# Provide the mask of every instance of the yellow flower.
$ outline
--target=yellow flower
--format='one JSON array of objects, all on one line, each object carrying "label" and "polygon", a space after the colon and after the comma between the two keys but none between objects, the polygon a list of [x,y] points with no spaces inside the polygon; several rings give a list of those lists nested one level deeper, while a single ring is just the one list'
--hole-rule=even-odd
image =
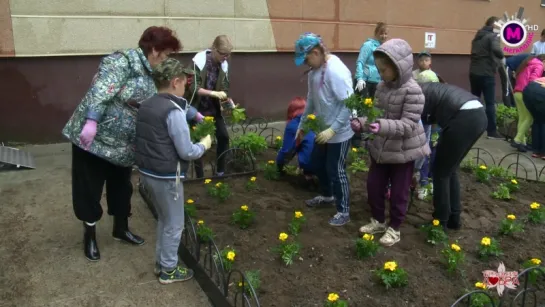
[{"label": "yellow flower", "polygon": [[364,100],[364,104],[367,106],[372,106],[373,102],[371,98],[367,98]]},{"label": "yellow flower", "polygon": [[283,139],[282,138],[281,136],[277,136],[276,139],[277,140],[279,141]]},{"label": "yellow flower", "polygon": [[223,183],[220,182],[216,183],[215,187],[216,185],[216,188],[218,188],[222,186],[222,184]]},{"label": "yellow flower", "polygon": [[330,302],[334,302],[338,300],[339,299],[339,295],[335,293],[330,293],[328,296],[328,301]]},{"label": "yellow flower", "polygon": [[229,251],[226,256],[227,259],[231,261],[234,261],[235,260],[235,256],[236,256],[235,252],[231,251]]},{"label": "yellow flower", "polygon": [[238,285],[240,287],[242,287],[243,283],[242,285],[242,282],[239,282]]},{"label": "yellow flower", "polygon": [[195,202],[191,199],[188,199],[187,202],[187,204],[192,204]]},{"label": "yellow flower", "polygon": [[536,265],[540,265],[541,264],[541,260],[537,258],[533,258],[530,260],[532,264]]},{"label": "yellow flower", "polygon": [[203,220],[199,220],[198,223],[198,225],[203,225],[204,223],[204,221]]},{"label": "yellow flower", "polygon": [[250,181],[255,182],[257,178],[256,177],[252,177],[251,176]]},{"label": "yellow flower", "polygon": [[307,119],[310,120],[315,120],[316,118],[317,117],[313,114],[309,114],[308,116],[307,114]]},{"label": "yellow flower", "polygon": [[193,125],[192,130],[196,130],[197,128],[198,127],[194,126]]},{"label": "yellow flower", "polygon": [[298,219],[303,217],[303,216],[302,212],[298,211],[296,211],[295,214],[295,218],[296,218]]},{"label": "yellow flower", "polygon": [[270,159],[267,163],[271,165],[275,163],[275,161],[271,160]]},{"label": "yellow flower", "polygon": [[288,236],[287,234],[282,232],[282,233],[279,234],[279,240],[283,241],[287,240]]},{"label": "yellow flower", "polygon": [[480,165],[479,169],[480,168],[482,170],[487,170],[487,166],[485,165]]},{"label": "yellow flower", "polygon": [[204,120],[208,122],[210,122],[214,121],[214,117],[210,116],[205,116]]},{"label": "yellow flower", "polygon": [[486,289],[486,285],[482,282],[476,282],[475,285],[476,288],[482,289]]},{"label": "yellow flower", "polygon": [[490,246],[491,243],[491,239],[488,237],[483,237],[481,241],[481,245],[486,246]]},{"label": "yellow flower", "polygon": [[206,184],[208,184],[212,182],[212,180],[211,179],[207,179],[203,182]]},{"label": "yellow flower", "polygon": [[370,234],[364,234],[363,237],[364,240],[371,241],[374,239],[374,236]]},{"label": "yellow flower", "polygon": [[439,226],[440,225],[440,221],[435,219],[432,221],[433,226]]},{"label": "yellow flower", "polygon": [[532,210],[536,210],[540,208],[540,204],[536,202],[533,202],[530,206],[530,207]]},{"label": "yellow flower", "polygon": [[517,180],[513,179],[512,178],[511,183],[517,185],[518,184]]},{"label": "yellow flower", "polygon": [[511,220],[515,220],[516,218],[516,216],[512,214],[508,214],[510,215],[507,215],[507,219]]},{"label": "yellow flower", "polygon": [[451,248],[452,250],[457,252],[461,251],[461,247],[459,245],[455,244],[451,244]]},{"label": "yellow flower", "polygon": [[244,211],[248,211],[248,206],[247,205],[243,205],[239,208]]},{"label": "yellow flower", "polygon": [[352,151],[356,153],[357,152],[358,152],[357,148],[352,148]]},{"label": "yellow flower", "polygon": [[394,261],[389,261],[384,264],[384,270],[395,271],[397,267],[397,263]]}]

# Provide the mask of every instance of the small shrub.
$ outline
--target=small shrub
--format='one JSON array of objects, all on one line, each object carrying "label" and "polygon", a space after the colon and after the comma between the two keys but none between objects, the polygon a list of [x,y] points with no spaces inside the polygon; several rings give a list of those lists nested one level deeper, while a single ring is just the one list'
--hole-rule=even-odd
[{"label": "small shrub", "polygon": [[[227,246],[227,247],[220,251],[220,256],[223,266],[224,269],[226,273],[230,272],[234,264],[236,256],[236,250]],[[217,254],[214,254],[216,261],[218,257]]]},{"label": "small shrub", "polygon": [[196,217],[196,206],[195,208],[194,200],[190,199],[189,198],[186,202],[186,203],[184,206],[184,211],[186,215],[192,218]]},{"label": "small shrub", "polygon": [[538,203],[537,202],[533,202],[530,206],[530,214],[529,212],[528,218],[529,222],[535,224],[541,224],[545,223],[545,208]]},{"label": "small shrub", "polygon": [[263,167],[264,171],[264,175],[265,179],[270,180],[278,180],[280,176],[277,165],[276,165],[275,161],[271,160],[270,159]]},{"label": "small shrub", "polygon": [[243,205],[233,213],[232,218],[232,222],[236,225],[237,225],[242,229],[247,229],[254,221],[255,213],[249,209],[248,205]]},{"label": "small shrub", "polygon": [[486,165],[480,165],[479,167],[475,169],[475,174],[477,178],[477,181],[483,183],[488,183],[490,180],[490,173]]},{"label": "small shrub", "polygon": [[459,268],[459,267],[465,260],[465,255],[461,248],[457,243],[454,243],[449,246],[445,247],[442,251],[445,261],[446,259],[447,270],[450,274],[454,274]]},{"label": "small shrub", "polygon": [[374,235],[370,234],[364,234],[362,237],[357,239],[356,242],[356,254],[359,260],[360,259],[364,259],[370,257],[375,256],[379,249],[380,249],[380,245],[375,241],[374,240]]},{"label": "small shrub", "polygon": [[223,202],[228,199],[231,195],[231,191],[229,185],[221,182],[216,183],[215,185],[211,184],[212,180],[208,179],[204,183],[208,185],[207,191],[209,195],[217,199],[221,202]]},{"label": "small shrub", "polygon": [[296,236],[300,233],[302,224],[306,223],[306,219],[301,211],[295,211],[294,215],[289,225],[288,226],[289,231],[292,235]]},{"label": "small shrub", "polygon": [[248,282],[248,284],[243,280],[239,281],[238,286],[244,292],[251,297],[253,295],[250,289],[250,285],[254,290],[256,294],[256,296],[261,284],[260,275],[260,271],[258,270],[255,270],[251,271],[247,271],[244,273]]},{"label": "small shrub", "polygon": [[516,220],[516,216],[512,214],[509,214],[501,221],[500,226],[500,231],[499,229],[500,234],[505,235],[511,235],[518,232],[523,232],[524,230],[524,225]]},{"label": "small shrub", "polygon": [[487,237],[483,237],[481,240],[479,248],[479,257],[483,260],[487,260],[489,256],[499,257],[503,254],[496,239]]},{"label": "small shrub", "polygon": [[325,303],[324,302],[324,307],[348,307],[348,302],[344,300],[339,300],[339,295],[335,293],[329,293],[329,294]]},{"label": "small shrub", "polygon": [[545,268],[541,267],[540,268],[541,263],[541,259],[537,258],[532,258],[523,263],[523,268],[526,269],[533,267],[539,267],[538,269],[529,271],[527,274],[528,274],[528,281],[533,285],[537,284],[537,280],[540,275],[545,275]]},{"label": "small shrub", "polygon": [[447,242],[448,238],[443,228],[440,224],[439,220],[434,219],[430,225],[423,226],[422,230],[426,233],[427,237],[427,242],[433,245],[437,245],[435,244],[440,243]]},{"label": "small shrub", "polygon": [[246,190],[249,191],[253,191],[258,189],[257,180],[258,179],[254,176],[252,176],[246,184]]},{"label": "small shrub", "polygon": [[279,255],[281,259],[285,264],[287,266],[293,264],[293,258],[298,255],[301,247],[299,243],[288,240],[289,236],[285,233],[280,233],[279,238],[280,244],[272,250]]},{"label": "small shrub", "polygon": [[251,152],[255,156],[260,154],[264,152],[268,147],[266,139],[264,137],[252,132],[247,133],[236,137],[232,139],[232,147],[247,150]]},{"label": "small shrub", "polygon": [[403,269],[398,267],[397,263],[394,261],[389,261],[384,264],[383,268],[377,271],[376,273],[379,278],[381,282],[386,288],[386,289],[402,287],[408,285],[408,276],[407,272]]},{"label": "small shrub", "polygon": [[212,229],[206,226],[203,220],[199,220],[197,223],[197,235],[201,242],[208,242],[213,239],[214,235]]},{"label": "small shrub", "polygon": [[496,190],[491,193],[491,195],[494,199],[505,200],[511,200],[510,191],[509,187],[505,184],[501,183],[502,184],[499,184]]}]

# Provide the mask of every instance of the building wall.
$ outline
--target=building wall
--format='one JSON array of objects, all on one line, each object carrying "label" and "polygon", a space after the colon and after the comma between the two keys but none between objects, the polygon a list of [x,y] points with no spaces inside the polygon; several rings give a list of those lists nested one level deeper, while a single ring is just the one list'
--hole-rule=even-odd
[{"label": "building wall", "polygon": [[[416,53],[424,48],[424,32],[437,32],[437,47],[433,52],[433,68],[450,83],[468,88],[468,56],[471,38],[488,16],[515,13],[519,5],[507,0],[421,0],[417,1],[395,0],[207,0],[198,1],[179,0],[47,0],[0,0],[0,91],[2,95],[0,106],[0,142],[8,141],[42,143],[62,140],[60,131],[87,90],[101,57],[117,49],[134,47],[144,29],[152,25],[166,25],[176,30],[185,47],[184,53],[176,56],[187,63],[194,52],[207,47],[218,33],[232,36],[236,51],[231,58],[231,97],[246,108],[249,116],[283,119],[287,105],[295,95],[306,95],[306,82],[303,69],[293,65],[293,43],[302,32],[313,31],[322,35],[327,45],[354,71],[357,52],[362,42],[371,35],[376,22],[384,21],[390,24],[390,35],[408,40]],[[526,8],[525,16],[535,22],[545,20],[545,8],[540,8],[538,0],[521,0],[520,5]]]}]

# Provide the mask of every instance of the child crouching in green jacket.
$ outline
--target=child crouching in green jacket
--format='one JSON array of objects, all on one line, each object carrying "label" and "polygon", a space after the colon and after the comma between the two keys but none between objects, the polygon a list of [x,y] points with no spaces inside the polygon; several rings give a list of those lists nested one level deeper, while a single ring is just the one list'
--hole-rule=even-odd
[{"label": "child crouching in green jacket", "polygon": [[151,75],[159,92],[142,103],[139,109],[136,125],[136,161],[143,183],[150,192],[153,201],[158,215],[156,254],[156,265],[155,272],[161,284],[167,284],[191,279],[193,275],[192,270],[178,266],[178,250],[184,225],[184,191],[180,180],[184,179],[189,165],[189,161],[199,159],[211,146],[211,138],[209,134],[196,144],[191,143],[190,134],[186,118],[190,106],[183,97],[187,80],[187,75],[194,73],[182,65],[178,60],[169,58],[156,67]]}]

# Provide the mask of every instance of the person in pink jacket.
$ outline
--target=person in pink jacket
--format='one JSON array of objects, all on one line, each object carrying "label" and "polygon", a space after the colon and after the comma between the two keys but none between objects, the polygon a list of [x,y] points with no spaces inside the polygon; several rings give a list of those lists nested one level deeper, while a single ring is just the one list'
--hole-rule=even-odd
[{"label": "person in pink jacket", "polygon": [[518,114],[517,133],[511,145],[516,148],[521,152],[527,152],[526,136],[530,127],[533,122],[533,118],[524,103],[522,93],[529,83],[541,77],[544,71],[545,58],[545,54],[535,56],[530,56],[525,59],[517,69],[515,73],[516,81],[514,91],[513,89],[515,102]]},{"label": "person in pink jacket", "polygon": [[[381,118],[367,126],[365,118],[354,119],[350,124],[355,131],[367,130],[374,134],[374,138],[369,144],[369,150],[371,157],[371,164],[367,182],[368,200],[372,213],[371,222],[361,227],[359,232],[372,234],[377,233],[385,233],[379,241],[382,245],[390,246],[400,241],[400,233],[399,229],[405,217],[408,206],[409,194],[415,161],[431,153],[423,126],[419,123],[424,106],[425,99],[421,88],[412,77],[413,57],[412,50],[409,44],[401,39],[391,39],[376,49],[374,53],[375,62],[383,81],[378,84],[375,96],[376,107],[385,111],[385,117]],[[389,182],[391,183],[390,210],[390,221],[387,225],[385,219],[385,192]]]}]

